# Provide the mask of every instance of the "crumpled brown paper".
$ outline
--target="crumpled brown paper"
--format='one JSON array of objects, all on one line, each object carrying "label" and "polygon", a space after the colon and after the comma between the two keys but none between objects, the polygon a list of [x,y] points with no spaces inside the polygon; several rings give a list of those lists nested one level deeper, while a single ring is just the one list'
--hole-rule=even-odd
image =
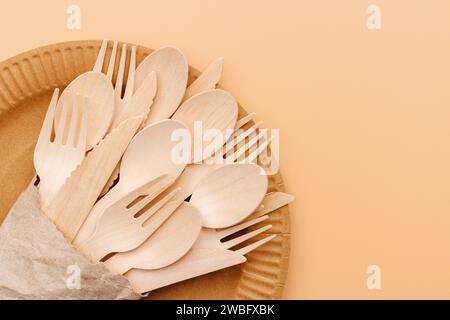
[{"label": "crumpled brown paper", "polygon": [[18,199],[0,228],[0,299],[139,299],[138,295],[133,292],[129,283],[124,277],[110,273],[102,263],[92,264],[89,259],[75,249],[56,228],[52,222],[42,213],[37,188],[31,184],[24,193]]}]

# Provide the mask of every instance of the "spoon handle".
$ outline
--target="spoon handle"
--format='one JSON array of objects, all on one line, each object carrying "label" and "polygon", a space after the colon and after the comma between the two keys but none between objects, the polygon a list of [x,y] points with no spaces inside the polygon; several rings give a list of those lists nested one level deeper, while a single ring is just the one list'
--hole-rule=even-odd
[{"label": "spoon handle", "polygon": [[191,195],[196,187],[200,181],[210,173],[221,166],[219,165],[197,164],[189,164],[175,182],[169,189],[169,191],[180,187],[180,191],[176,198],[183,201]]}]

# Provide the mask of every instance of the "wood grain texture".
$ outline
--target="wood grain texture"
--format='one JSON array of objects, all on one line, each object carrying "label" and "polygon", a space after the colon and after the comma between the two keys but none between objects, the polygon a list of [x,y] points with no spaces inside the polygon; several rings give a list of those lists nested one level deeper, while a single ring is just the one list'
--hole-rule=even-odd
[{"label": "wood grain texture", "polygon": [[88,129],[86,150],[90,150],[102,140],[106,134],[111,123],[114,111],[114,91],[110,80],[104,75],[100,73],[88,72],[81,75],[72,81],[61,94],[61,97],[56,108],[55,121],[55,126],[59,125],[62,107],[62,103],[67,95],[70,93],[78,93],[83,97],[87,97],[89,100],[88,119]]},{"label": "wood grain texture", "polygon": [[[97,220],[106,209],[122,197],[144,184],[164,174],[167,174],[174,179],[178,177],[185,167],[184,163],[176,163],[171,160],[171,152],[177,142],[172,141],[171,135],[174,130],[187,128],[183,124],[177,121],[168,119],[149,126],[137,133],[129,144],[125,153],[123,154],[120,166],[120,180],[109,192],[96,203],[76,237],[74,244],[79,245],[88,240],[93,233],[97,224]],[[177,188],[170,188],[173,191]]]},{"label": "wood grain texture", "polygon": [[156,121],[169,118],[177,109],[185,93],[188,77],[188,66],[186,58],[182,52],[178,49],[173,47],[166,47],[158,49],[140,63],[136,70],[136,75],[135,84],[137,89],[144,81],[146,77],[152,72],[156,72],[158,85],[158,90],[148,117],[145,125],[149,125],[156,122]]},{"label": "wood grain texture", "polygon": [[91,210],[100,193],[111,174],[142,121],[142,117],[135,117],[124,122],[120,125],[102,141],[88,154],[84,160],[73,172],[50,203],[45,209],[46,214],[66,237],[69,241],[73,241],[80,228]]},{"label": "wood grain texture", "polygon": [[[26,187],[34,175],[32,160],[33,151],[52,91],[56,87],[62,89],[79,74],[92,69],[102,41],[75,41],[55,44],[35,49],[19,55],[0,63],[0,159],[2,164],[0,168],[0,212],[2,220],[20,194]],[[289,208],[285,206],[269,214],[269,218],[266,222],[273,226],[269,232],[278,235],[275,239],[247,255],[247,262],[238,266],[219,271],[154,291],[150,294],[149,299],[276,299],[281,297],[286,278],[289,256],[290,233]],[[269,178],[269,191],[285,191],[281,175],[277,174]],[[138,64],[154,50],[138,46],[136,54]],[[65,69],[65,62],[56,57],[63,52],[62,57],[69,57],[74,69]],[[188,84],[192,83],[200,73],[190,66]],[[239,119],[248,113],[240,106]],[[107,50],[105,59],[109,59],[112,50]]]},{"label": "wood grain texture", "polygon": [[[90,238],[79,247],[80,251],[88,255],[92,261],[101,261],[106,255],[117,252],[126,252],[134,249],[141,245],[146,239],[158,229],[176,208],[179,204],[173,205],[172,210],[160,215],[159,209],[166,205],[169,206],[173,197],[173,193],[165,196],[157,200],[157,202],[150,204],[157,197],[174,181],[166,175],[162,175],[156,179],[144,184],[115,202],[104,211],[99,219],[94,232]],[[136,202],[136,198],[141,200]]]},{"label": "wood grain texture", "polygon": [[190,202],[199,212],[202,218],[203,226],[209,228],[228,228],[242,221],[258,208],[266,192],[268,183],[267,176],[261,173],[261,168],[254,164],[228,164],[213,171],[200,181],[195,187],[191,197]]},{"label": "wood grain texture", "polygon": [[213,62],[199,75],[197,79],[190,84],[187,88],[185,93],[184,100],[186,100],[193,96],[197,94],[211,89],[215,89],[221,77],[224,59],[220,58]]},{"label": "wood grain texture", "polygon": [[[217,152],[229,138],[236,124],[238,112],[238,106],[236,100],[228,91],[213,89],[201,93],[189,99],[182,104],[174,114],[172,118],[185,124],[189,128],[193,140],[196,137],[195,132],[200,123],[203,136],[210,135],[213,129],[218,132],[211,137],[210,143],[203,143],[200,155],[194,147],[191,163],[196,163],[208,158]],[[218,146],[214,141],[222,141]]]},{"label": "wood grain texture", "polygon": [[150,236],[147,240],[134,250],[118,253],[106,261],[105,264],[112,273],[123,274],[133,268],[144,269],[148,270],[159,269],[170,265],[180,259],[190,250],[197,238],[201,230],[202,224],[201,218],[197,210],[188,202],[183,202],[155,233]]}]

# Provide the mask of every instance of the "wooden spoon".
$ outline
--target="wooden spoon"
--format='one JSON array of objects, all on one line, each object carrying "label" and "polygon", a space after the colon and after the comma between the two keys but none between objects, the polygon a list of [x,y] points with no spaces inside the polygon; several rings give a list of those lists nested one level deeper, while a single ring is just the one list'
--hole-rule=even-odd
[{"label": "wooden spoon", "polygon": [[118,253],[105,262],[108,269],[113,273],[122,274],[133,268],[151,270],[165,267],[175,262],[184,256],[190,250],[200,233],[202,224],[201,218],[197,210],[191,204],[184,202],[168,219],[165,223],[140,246],[132,251]]},{"label": "wooden spoon", "polygon": [[67,94],[67,92],[77,93],[88,98],[89,100],[88,120],[86,150],[90,150],[101,141],[107,132],[112,120],[114,112],[114,90],[111,82],[108,77],[101,73],[90,71],[75,78],[65,89],[62,94],[57,106],[55,118],[55,127],[57,127],[61,117],[62,102]]},{"label": "wooden spoon", "polygon": [[[232,134],[237,120],[238,112],[238,105],[234,97],[226,91],[218,89],[213,89],[198,94],[185,101],[171,118],[182,122],[190,129],[192,137],[195,138],[192,162],[199,162],[210,157],[219,150]],[[197,125],[201,125],[201,142],[194,133],[198,130]],[[209,144],[204,141],[209,134],[207,139],[211,141]],[[216,132],[211,131],[216,129]]]},{"label": "wooden spoon", "polygon": [[184,95],[186,89],[188,76],[188,66],[186,57],[179,49],[171,47],[165,47],[155,51],[143,60],[139,65],[136,71],[135,87],[139,88],[145,80],[147,76],[150,72],[155,71],[157,76],[158,88],[149,116],[146,121],[145,125],[150,125],[160,120],[169,118],[175,111],[178,107]]},{"label": "wooden spoon", "polygon": [[122,159],[120,167],[120,181],[106,195],[97,202],[83,225],[74,242],[74,244],[78,246],[88,239],[95,229],[97,220],[104,210],[122,197],[138,187],[150,181],[163,174],[168,174],[171,178],[176,179],[185,168],[185,164],[172,161],[172,151],[178,142],[172,141],[172,133],[178,130],[183,130],[187,131],[187,129],[181,122],[174,120],[163,120],[144,129],[137,134],[130,143]]},{"label": "wooden spoon", "polygon": [[238,163],[223,166],[213,171],[204,178],[200,182],[194,189],[190,201],[198,210],[202,217],[203,227],[214,228],[227,228],[240,222],[246,218],[258,208],[266,193],[268,185],[268,180],[262,169],[258,165]]}]

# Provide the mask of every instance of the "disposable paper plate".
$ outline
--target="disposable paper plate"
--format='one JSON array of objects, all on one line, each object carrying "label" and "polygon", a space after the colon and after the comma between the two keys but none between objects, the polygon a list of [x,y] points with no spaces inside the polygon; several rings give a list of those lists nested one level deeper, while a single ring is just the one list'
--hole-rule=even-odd
[{"label": "disposable paper plate", "polygon": [[[52,92],[55,87],[62,89],[78,75],[92,69],[101,43],[100,41],[76,41],[56,44],[35,49],[19,55],[0,63],[0,223],[14,202],[30,181],[35,173],[32,160],[33,151]],[[280,299],[285,282],[289,256],[290,228],[288,207],[284,207],[270,214],[270,218],[267,223],[271,223],[273,227],[270,232],[278,235],[274,240],[247,255],[248,261],[241,265],[216,272],[166,287],[150,293],[149,299]],[[284,191],[281,174],[270,176],[269,191]],[[138,63],[154,50],[137,46],[137,59]],[[190,66],[189,82],[193,81],[200,73]],[[248,113],[240,106],[240,117]],[[108,62],[111,51],[110,45],[107,55]]]}]

